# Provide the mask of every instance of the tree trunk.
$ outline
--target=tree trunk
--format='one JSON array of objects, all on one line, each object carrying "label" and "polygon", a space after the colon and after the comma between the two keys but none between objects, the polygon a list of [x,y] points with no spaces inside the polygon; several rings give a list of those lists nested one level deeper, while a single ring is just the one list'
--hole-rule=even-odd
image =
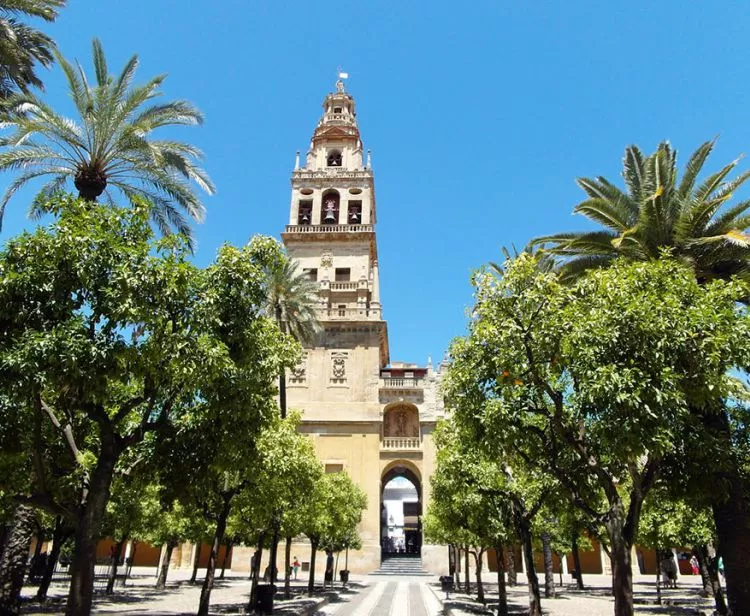
[{"label": "tree trunk", "polygon": [[538,578],[536,574],[533,558],[533,550],[531,533],[527,522],[519,524],[522,541],[523,553],[525,561],[528,584],[529,600],[529,616],[542,616],[541,607],[541,599]]},{"label": "tree trunk", "polygon": [[505,571],[504,550],[502,544],[498,544],[495,548],[497,559],[497,572],[498,594],[498,616],[508,616],[507,594],[505,576]]},{"label": "tree trunk", "polygon": [[264,530],[259,533],[257,548],[254,557],[255,565],[251,573],[252,582],[251,585],[251,590],[248,607],[248,613],[250,614],[255,613],[255,606],[257,594],[257,590],[259,579],[259,574],[261,566],[263,548],[265,543],[266,531]]},{"label": "tree trunk", "polygon": [[282,369],[279,375],[279,398],[280,414],[282,419],[286,419],[287,409],[286,380],[285,375],[285,369]]},{"label": "tree trunk", "polygon": [[727,613],[731,616],[742,616],[750,614],[750,557],[750,503],[743,490],[747,489],[739,477],[731,477],[730,482],[731,496],[722,502],[714,504],[712,508],[718,539],[718,554],[723,558],[728,607]]},{"label": "tree trunk", "polygon": [[698,546],[698,554],[699,566],[701,570],[705,569],[709,585],[709,592],[713,595],[716,609],[719,614],[726,615],[728,611],[721,585],[718,572],[718,558],[711,559],[706,545]]},{"label": "tree trunk", "polygon": [[276,583],[277,569],[277,552],[279,540],[280,522],[277,513],[275,513],[272,523],[272,538],[271,549],[269,559],[269,574],[270,584],[273,585]]},{"label": "tree trunk", "polygon": [[71,580],[66,609],[65,616],[89,616],[91,610],[95,572],[96,545],[98,540],[102,521],[110,495],[110,488],[115,466],[120,454],[119,448],[115,446],[113,432],[100,424],[101,447],[97,464],[90,478],[87,500],[80,508],[75,533],[75,548],[70,566]]},{"label": "tree trunk", "polygon": [[576,573],[576,584],[578,590],[584,590],[584,586],[582,578],[582,574],[578,541],[578,532],[574,530],[572,537],[572,551],[574,564],[574,568]]},{"label": "tree trunk", "polygon": [[464,570],[465,586],[465,591],[468,596],[471,592],[470,580],[469,563],[469,551],[468,546],[464,546],[464,564],[465,572]]},{"label": "tree trunk", "polygon": [[545,577],[545,598],[555,598],[555,593],[554,581],[553,562],[551,544],[551,536],[546,532],[541,534],[543,553]]},{"label": "tree trunk", "polygon": [[225,572],[229,559],[233,545],[233,541],[229,539],[225,541],[225,552],[224,557],[222,561],[222,567],[219,579],[225,579]]},{"label": "tree trunk", "polygon": [[193,569],[192,574],[190,580],[190,584],[195,584],[196,582],[202,548],[202,539],[199,539],[196,544],[196,548],[193,565]]},{"label": "tree trunk", "polygon": [[708,554],[707,548],[706,547],[705,558],[702,552],[701,547],[696,545],[692,547],[692,552],[698,562],[698,567],[702,582],[703,588],[701,595],[707,597],[712,595],[712,588],[707,566]]},{"label": "tree trunk", "polygon": [[475,562],[475,572],[477,587],[477,600],[486,605],[482,580],[482,559],[485,549],[483,548],[473,553]]},{"label": "tree trunk", "polygon": [[160,565],[159,573],[155,587],[158,589],[163,589],[165,588],[172,555],[173,551],[176,546],[176,541],[167,541],[164,557]]},{"label": "tree trunk", "polygon": [[315,564],[316,557],[316,553],[318,548],[318,540],[311,540],[311,552],[310,567],[308,585],[308,596],[311,597],[313,596],[314,588]]},{"label": "tree trunk", "polygon": [[55,526],[53,531],[52,546],[50,551],[47,555],[44,572],[36,595],[36,600],[43,603],[47,598],[47,593],[53,577],[55,569],[59,560],[59,556],[63,545],[72,534],[72,530],[67,526],[66,520],[59,516],[55,520]]},{"label": "tree trunk", "polygon": [[127,541],[127,536],[123,536],[120,540],[115,543],[112,550],[112,555],[108,575],[108,579],[106,587],[105,594],[109,595],[113,594],[119,563],[123,547]]},{"label": "tree trunk", "polygon": [[634,616],[631,558],[631,545],[624,539],[619,515],[613,514],[611,522],[607,526],[610,542],[610,553],[613,575],[613,593],[615,601],[614,616]]},{"label": "tree trunk", "polygon": [[291,566],[291,556],[292,538],[287,536],[285,546],[285,580],[284,593],[285,599],[291,599],[291,593],[290,586],[291,572],[290,570]]},{"label": "tree trunk", "polygon": [[726,410],[722,408],[716,412],[701,413],[701,420],[719,442],[724,442],[727,458],[716,465],[715,473],[717,485],[726,485],[726,491],[718,492],[718,500],[711,505],[718,538],[718,554],[723,558],[729,615],[736,616],[750,614],[750,533],[750,481],[744,477],[737,458],[731,455],[734,448],[732,431]]},{"label": "tree trunk", "polygon": [[227,521],[231,507],[232,493],[222,495],[223,503],[218,519],[213,542],[207,565],[207,569],[201,592],[197,616],[209,616],[210,597],[214,582],[216,565],[219,549],[224,539]]},{"label": "tree trunk", "polygon": [[21,504],[16,507],[10,529],[5,535],[0,556],[0,615],[7,616],[18,614],[20,607],[20,594],[25,577],[30,545],[34,534],[36,517],[34,510],[31,506]]},{"label": "tree trunk", "polygon": [[512,587],[517,586],[517,575],[515,557],[515,549],[513,545],[512,545],[507,548],[508,570],[508,585]]}]

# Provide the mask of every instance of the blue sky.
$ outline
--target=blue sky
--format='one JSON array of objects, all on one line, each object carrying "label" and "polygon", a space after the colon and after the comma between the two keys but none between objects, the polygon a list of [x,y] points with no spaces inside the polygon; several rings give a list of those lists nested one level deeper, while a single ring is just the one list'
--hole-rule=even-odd
[{"label": "blue sky", "polygon": [[[570,215],[581,196],[575,177],[601,175],[618,182],[623,148],[634,142],[650,153],[661,140],[669,139],[685,159],[704,139],[721,137],[708,167],[711,171],[750,149],[747,118],[750,108],[750,59],[747,44],[750,16],[746,3],[639,2],[382,2],[259,2],[252,0],[139,0],[119,1],[72,0],[56,23],[42,27],[56,39],[64,55],[90,67],[90,40],[99,36],[115,73],[134,52],[142,58],[136,82],[166,72],[165,98],[186,98],[207,115],[204,127],[183,129],[174,134],[206,151],[205,165],[218,187],[217,195],[207,199],[207,221],[196,227],[198,264],[209,264],[221,242],[243,243],[256,232],[278,236],[288,216],[290,177],[296,149],[305,152],[325,94],[333,88],[337,66],[350,73],[347,89],[356,97],[364,147],[372,150],[376,182],[382,299],[389,326],[391,359],[425,364],[428,354],[437,362],[452,337],[463,333],[471,297],[469,273],[487,261],[500,259],[500,246],[522,245],[536,235],[587,227],[584,219]],[[24,218],[29,196],[20,193],[8,205],[0,242],[31,224]],[[47,99],[58,108],[70,109],[59,69],[44,73]],[[13,176],[0,176],[2,188]]]}]

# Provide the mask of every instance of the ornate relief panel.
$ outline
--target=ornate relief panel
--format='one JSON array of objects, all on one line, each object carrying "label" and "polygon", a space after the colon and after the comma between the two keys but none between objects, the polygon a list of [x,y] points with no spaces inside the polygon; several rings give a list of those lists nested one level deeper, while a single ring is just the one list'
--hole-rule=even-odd
[{"label": "ornate relief panel", "polygon": [[331,352],[330,383],[339,385],[346,384],[347,380],[347,374],[349,353],[344,351]]},{"label": "ornate relief panel", "polygon": [[307,369],[308,353],[304,352],[298,363],[290,372],[288,381],[290,385],[307,385]]},{"label": "ornate relief panel", "polygon": [[384,419],[384,437],[419,437],[419,418],[416,409],[405,407],[397,407],[386,412]]}]

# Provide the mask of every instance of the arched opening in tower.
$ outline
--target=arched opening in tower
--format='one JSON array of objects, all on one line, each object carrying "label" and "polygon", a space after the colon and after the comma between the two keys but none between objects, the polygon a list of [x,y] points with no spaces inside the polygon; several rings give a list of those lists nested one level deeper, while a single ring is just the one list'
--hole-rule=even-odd
[{"label": "arched opening in tower", "polygon": [[381,512],[381,550],[382,560],[393,558],[414,558],[421,556],[422,536],[422,520],[421,485],[416,474],[407,467],[396,466],[384,475],[382,485]]}]

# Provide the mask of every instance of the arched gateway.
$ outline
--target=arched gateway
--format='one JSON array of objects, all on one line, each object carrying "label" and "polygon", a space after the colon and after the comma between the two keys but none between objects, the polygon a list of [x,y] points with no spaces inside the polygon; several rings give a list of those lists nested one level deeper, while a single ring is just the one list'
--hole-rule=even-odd
[{"label": "arched gateway", "polygon": [[405,558],[420,557],[423,540],[422,533],[422,485],[419,471],[413,463],[405,460],[398,460],[389,464],[383,472],[381,480],[381,498],[380,502],[381,522],[380,532],[381,540],[381,560],[392,558]]}]

